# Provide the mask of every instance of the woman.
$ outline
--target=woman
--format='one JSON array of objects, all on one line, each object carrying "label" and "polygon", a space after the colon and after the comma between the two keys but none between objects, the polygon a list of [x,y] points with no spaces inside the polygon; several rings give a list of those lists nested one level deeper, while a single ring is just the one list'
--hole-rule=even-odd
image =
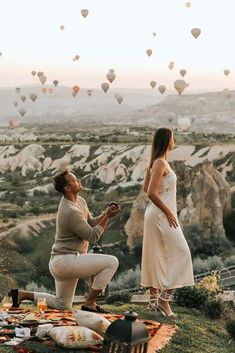
[{"label": "woman", "polygon": [[141,285],[150,289],[150,305],[154,308],[160,310],[163,315],[167,316],[176,317],[171,308],[169,302],[172,296],[173,289],[185,286],[192,286],[194,282],[191,256],[189,248],[181,229],[177,218],[176,197],[176,183],[177,177],[167,161],[168,154],[174,147],[174,143],[173,130],[166,128],[160,128],[155,133],[152,142],[152,146],[150,162],[145,174],[144,183],[144,190],[147,194],[150,201],[146,209],[144,219],[144,230],[142,256]]},{"label": "woman", "polygon": [[66,170],[55,176],[54,181],[55,189],[63,195],[59,205],[56,222],[56,233],[54,243],[52,247],[49,269],[55,281],[56,295],[31,292],[14,289],[9,292],[9,295],[12,299],[14,307],[18,307],[22,300],[30,300],[36,303],[39,298],[46,298],[49,307],[57,309],[71,309],[77,284],[79,278],[85,278],[93,276],[93,281],[82,310],[102,313],[106,312],[96,304],[96,298],[108,284],[118,268],[118,260],[115,256],[99,254],[91,254],[87,253],[89,243],[95,243],[99,240],[107,226],[110,219],[120,212],[120,207],[116,204],[109,206],[100,216],[93,218],[90,213],[85,199],[78,195],[83,188],[80,180],[71,172]]}]

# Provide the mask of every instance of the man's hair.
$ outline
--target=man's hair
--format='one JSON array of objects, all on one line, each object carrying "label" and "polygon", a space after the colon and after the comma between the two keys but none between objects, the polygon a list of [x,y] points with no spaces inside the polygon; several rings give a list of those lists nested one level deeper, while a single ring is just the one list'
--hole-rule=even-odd
[{"label": "man's hair", "polygon": [[53,181],[56,192],[57,190],[60,193],[64,194],[64,189],[67,185],[67,181],[65,177],[65,176],[69,174],[69,171],[67,170],[63,170],[63,171],[59,173],[54,177],[54,181]]}]

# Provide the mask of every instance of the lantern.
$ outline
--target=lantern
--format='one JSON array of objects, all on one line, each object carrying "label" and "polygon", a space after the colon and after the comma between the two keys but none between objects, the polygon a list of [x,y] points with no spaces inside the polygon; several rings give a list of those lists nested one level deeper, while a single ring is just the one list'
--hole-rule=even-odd
[{"label": "lantern", "polygon": [[147,330],[145,324],[137,320],[138,314],[132,311],[128,311],[124,313],[125,317],[124,319],[119,319],[115,321],[110,325],[106,331],[104,338],[103,344],[102,353],[110,353],[114,352],[125,353],[146,353],[148,348],[148,342],[150,338]]}]

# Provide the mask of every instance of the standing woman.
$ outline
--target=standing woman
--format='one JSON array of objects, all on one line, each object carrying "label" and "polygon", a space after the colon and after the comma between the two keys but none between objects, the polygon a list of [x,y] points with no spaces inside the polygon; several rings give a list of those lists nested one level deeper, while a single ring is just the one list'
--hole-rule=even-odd
[{"label": "standing woman", "polygon": [[171,300],[173,289],[181,287],[194,285],[193,273],[191,256],[189,248],[181,229],[177,217],[176,194],[176,183],[177,177],[167,161],[168,154],[174,147],[174,143],[173,130],[166,128],[160,128],[155,133],[153,137],[151,154],[149,166],[146,171],[144,182],[144,190],[147,194],[150,201],[146,209],[144,217],[144,230],[142,254],[141,285],[150,289],[150,305],[155,309],[159,309],[164,316],[177,317],[172,311],[169,302]]}]

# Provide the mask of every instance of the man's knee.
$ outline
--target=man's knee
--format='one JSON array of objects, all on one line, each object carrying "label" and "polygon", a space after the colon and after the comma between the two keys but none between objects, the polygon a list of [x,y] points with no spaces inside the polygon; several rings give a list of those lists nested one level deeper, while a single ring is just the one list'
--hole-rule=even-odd
[{"label": "man's knee", "polygon": [[110,255],[111,260],[110,261],[110,265],[114,270],[115,268],[115,272],[116,271],[119,265],[119,261],[118,261],[117,257]]}]

